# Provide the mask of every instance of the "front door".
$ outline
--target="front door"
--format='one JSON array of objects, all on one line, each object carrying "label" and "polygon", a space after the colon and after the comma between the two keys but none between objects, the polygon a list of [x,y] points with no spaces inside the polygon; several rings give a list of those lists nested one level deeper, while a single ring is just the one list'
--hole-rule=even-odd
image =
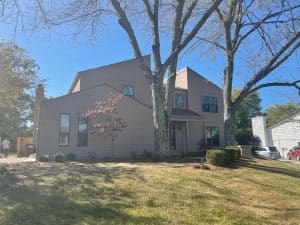
[{"label": "front door", "polygon": [[172,121],[170,124],[170,135],[171,153],[176,154],[186,153],[187,149],[187,138],[186,122],[180,121]]}]

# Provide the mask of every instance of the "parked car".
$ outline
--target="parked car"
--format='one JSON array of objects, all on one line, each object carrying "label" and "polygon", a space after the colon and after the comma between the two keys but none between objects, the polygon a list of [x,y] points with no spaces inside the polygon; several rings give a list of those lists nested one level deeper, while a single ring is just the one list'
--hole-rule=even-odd
[{"label": "parked car", "polygon": [[258,157],[266,159],[277,159],[281,158],[280,153],[277,149],[276,147],[262,146],[264,147],[257,147],[256,151],[254,152],[256,153]]},{"label": "parked car", "polygon": [[300,161],[300,146],[296,146],[294,147],[290,150],[289,151],[287,154],[289,160],[293,159],[299,161]]}]

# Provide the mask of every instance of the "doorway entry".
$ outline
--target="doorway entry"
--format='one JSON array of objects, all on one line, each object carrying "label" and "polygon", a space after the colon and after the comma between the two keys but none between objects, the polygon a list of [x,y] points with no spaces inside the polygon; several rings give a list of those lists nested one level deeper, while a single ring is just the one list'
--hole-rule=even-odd
[{"label": "doorway entry", "polygon": [[186,122],[184,121],[171,121],[170,124],[170,140],[171,154],[177,154],[186,153],[187,151],[187,131]]}]

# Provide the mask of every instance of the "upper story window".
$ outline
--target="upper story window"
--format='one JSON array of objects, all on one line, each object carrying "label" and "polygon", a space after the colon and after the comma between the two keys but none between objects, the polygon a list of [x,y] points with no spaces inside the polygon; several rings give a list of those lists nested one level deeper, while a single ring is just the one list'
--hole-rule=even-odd
[{"label": "upper story window", "polygon": [[202,99],[202,110],[203,112],[207,112],[218,113],[218,101],[217,97],[207,96],[203,96]]},{"label": "upper story window", "polygon": [[182,94],[175,94],[175,108],[185,108],[185,96]]},{"label": "upper story window", "polygon": [[132,85],[123,85],[123,94],[127,96],[132,97],[134,96],[134,86]]},{"label": "upper story window", "polygon": [[70,114],[67,114],[63,113],[60,115],[60,119],[59,136],[59,146],[63,147],[67,147],[69,146],[70,138]]},{"label": "upper story window", "polygon": [[88,117],[82,116],[80,115],[78,119],[78,128],[77,145],[80,147],[87,147],[88,145]]}]

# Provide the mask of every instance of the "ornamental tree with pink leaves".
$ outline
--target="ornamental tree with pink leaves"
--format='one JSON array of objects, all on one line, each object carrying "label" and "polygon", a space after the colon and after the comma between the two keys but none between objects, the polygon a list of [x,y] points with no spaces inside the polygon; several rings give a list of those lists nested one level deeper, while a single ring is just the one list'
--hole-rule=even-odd
[{"label": "ornamental tree with pink leaves", "polygon": [[89,119],[91,125],[93,129],[92,128],[91,134],[99,135],[110,139],[111,143],[111,153],[114,158],[114,144],[117,139],[119,135],[127,126],[127,122],[121,118],[119,109],[119,105],[123,97],[123,94],[115,94],[109,93],[104,101],[100,101],[95,104],[94,108],[88,110],[85,114]]}]

